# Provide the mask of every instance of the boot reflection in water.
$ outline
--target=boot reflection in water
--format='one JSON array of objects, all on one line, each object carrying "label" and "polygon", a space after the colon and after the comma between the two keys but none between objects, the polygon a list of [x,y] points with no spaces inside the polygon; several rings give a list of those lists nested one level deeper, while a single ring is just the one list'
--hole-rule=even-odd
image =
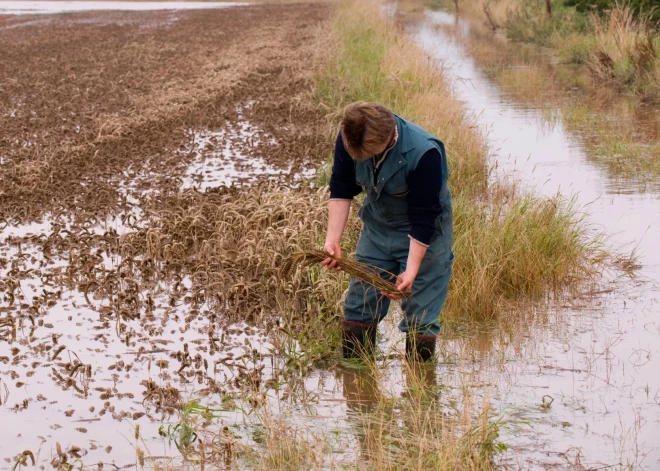
[{"label": "boot reflection in water", "polygon": [[340,368],[335,375],[342,380],[344,396],[348,410],[347,418],[354,431],[355,437],[359,445],[361,459],[369,460],[372,455],[372,446],[374,438],[381,435],[380,428],[383,421],[382,396],[377,380],[371,373],[370,368]]},{"label": "boot reflection in water", "polygon": [[376,380],[368,369],[340,368],[336,375],[341,378],[343,386],[343,395],[346,400],[347,407],[352,411],[358,413],[368,413],[374,410],[381,398],[381,394]]}]

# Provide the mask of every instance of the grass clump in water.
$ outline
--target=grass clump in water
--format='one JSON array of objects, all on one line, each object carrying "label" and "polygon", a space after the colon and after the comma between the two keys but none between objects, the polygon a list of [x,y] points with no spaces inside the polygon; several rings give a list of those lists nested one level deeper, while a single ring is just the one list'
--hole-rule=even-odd
[{"label": "grass clump in water", "polygon": [[499,441],[500,422],[492,416],[487,398],[478,404],[469,388],[462,389],[457,398],[437,377],[436,365],[411,363],[377,365],[373,359],[365,358],[366,367],[359,369],[342,367],[338,373],[342,378],[343,392],[348,408],[354,413],[348,417],[359,434],[360,469],[377,470],[422,469],[451,470],[455,469],[484,470],[495,469],[493,457],[507,447]]},{"label": "grass clump in water", "polygon": [[590,235],[577,211],[567,202],[558,197],[551,199],[515,195],[507,188],[503,194],[495,194],[492,201],[484,205],[477,205],[460,197],[455,198],[455,231],[456,237],[453,281],[444,320],[463,322],[467,318],[477,322],[496,319],[507,304],[527,299],[536,300],[546,299],[553,294],[558,295],[580,286],[584,281],[593,279],[597,273],[597,258],[603,254],[600,238]]},{"label": "grass clump in water", "polygon": [[220,427],[219,431],[199,414],[190,419],[183,414],[175,430],[186,428],[194,439],[189,441],[184,452],[189,459],[201,464],[222,462],[226,468],[288,470],[311,469],[352,469],[375,470],[426,469],[451,470],[459,469],[486,471],[496,469],[492,458],[507,447],[499,440],[500,422],[492,417],[486,400],[479,410],[470,392],[464,391],[460,405],[442,395],[433,365],[401,365],[402,376],[396,380],[404,392],[387,390],[391,382],[372,361],[367,358],[361,368],[341,366],[335,373],[342,383],[342,392],[348,411],[344,420],[338,421],[336,429],[314,426],[290,416],[300,409],[309,410],[309,419],[320,419],[314,414],[315,402],[313,398],[298,398],[291,403],[283,399],[276,405],[265,400],[249,405],[250,398],[238,399],[248,410],[241,424]]}]

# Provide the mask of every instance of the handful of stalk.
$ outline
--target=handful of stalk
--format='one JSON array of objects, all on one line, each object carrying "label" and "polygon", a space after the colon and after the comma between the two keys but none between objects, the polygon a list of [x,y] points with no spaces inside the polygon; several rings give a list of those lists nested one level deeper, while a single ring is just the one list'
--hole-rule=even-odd
[{"label": "handful of stalk", "polygon": [[315,263],[319,263],[329,258],[336,262],[336,266],[350,275],[367,284],[368,284],[381,291],[398,295],[402,297],[410,297],[410,291],[399,291],[393,281],[388,281],[384,277],[396,280],[397,276],[394,274],[376,267],[347,258],[337,258],[332,256],[321,250],[314,249],[293,254],[287,259],[282,267],[282,274],[285,279],[289,279],[294,266],[297,265],[308,266]]}]

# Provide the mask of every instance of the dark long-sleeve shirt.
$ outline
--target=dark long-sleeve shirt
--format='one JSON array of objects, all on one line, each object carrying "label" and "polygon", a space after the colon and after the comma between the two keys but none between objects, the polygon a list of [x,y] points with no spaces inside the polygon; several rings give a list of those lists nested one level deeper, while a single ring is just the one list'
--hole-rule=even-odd
[{"label": "dark long-sleeve shirt", "polygon": [[[408,216],[411,226],[410,237],[427,246],[435,232],[435,221],[442,211],[439,201],[442,180],[441,155],[437,149],[431,149],[424,154],[418,163],[417,167],[409,173],[407,181],[409,191],[408,195]],[[336,142],[330,187],[330,199],[352,199],[362,191],[362,187],[356,182],[355,165],[351,157],[345,149],[340,134]]]}]

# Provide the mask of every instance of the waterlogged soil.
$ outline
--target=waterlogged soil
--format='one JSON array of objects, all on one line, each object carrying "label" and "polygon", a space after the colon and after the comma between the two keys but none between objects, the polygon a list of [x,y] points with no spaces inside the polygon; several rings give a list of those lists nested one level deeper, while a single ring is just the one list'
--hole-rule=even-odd
[{"label": "waterlogged soil", "polygon": [[[159,436],[159,428],[177,420],[187,400],[211,395],[220,406],[259,388],[271,345],[263,332],[272,331],[276,319],[249,290],[250,274],[243,267],[259,255],[240,250],[242,241],[236,241],[237,253],[221,250],[223,258],[204,262],[189,256],[195,236],[209,230],[208,209],[236,207],[234,227],[242,227],[241,217],[259,214],[263,184],[297,188],[329,152],[331,141],[324,139],[326,120],[310,98],[323,23],[329,15],[328,6],[304,3],[292,5],[258,5],[208,9],[138,12],[113,11],[0,17],[0,129],[0,221],[0,469],[9,469],[18,464],[64,469],[71,465],[118,468],[181,458],[174,444]],[[224,407],[231,418],[235,407]]]},{"label": "waterlogged soil", "polygon": [[[507,74],[522,66],[510,57],[482,57],[470,54],[476,43],[497,40],[475,33],[470,23],[443,11],[427,12],[423,20],[409,25],[409,32],[452,81],[458,96],[488,137],[492,155],[493,179],[507,178],[517,180],[521,189],[548,196],[561,195],[586,212],[585,223],[608,235],[608,242],[615,254],[636,253],[635,264],[626,259],[629,270],[612,270],[604,273],[599,288],[540,312],[531,307],[523,325],[492,332],[482,354],[476,356],[474,364],[453,371],[453,376],[463,372],[477,391],[488,391],[482,383],[491,383],[492,402],[504,424],[501,438],[510,448],[499,460],[504,467],[516,469],[660,469],[660,349],[660,252],[656,246],[660,236],[660,197],[656,176],[616,173],[616,165],[602,165],[607,156],[597,155],[599,135],[575,128],[563,119],[564,102],[573,99],[588,103],[591,96],[576,89],[560,93],[563,83],[552,84],[553,95],[537,90],[544,98],[524,100],[519,90],[503,88],[497,74]],[[639,114],[621,114],[617,126],[636,128],[645,137],[657,135],[657,110],[641,107]],[[605,108],[614,109],[627,99],[614,97]],[[597,100],[586,112],[594,114],[603,108]],[[522,45],[514,56],[530,55]],[[541,53],[528,68],[538,67]],[[499,62],[499,72],[493,72],[493,62]],[[660,159],[660,154],[646,157]]]},{"label": "waterlogged soil", "polygon": [[[264,444],[295,443],[319,467],[351,466],[375,452],[361,416],[386,399],[406,397],[414,385],[400,361],[402,344],[395,313],[380,327],[378,372],[340,367],[309,369],[296,362],[296,347],[283,332],[277,313],[270,310],[275,285],[265,284],[258,246],[271,243],[267,229],[287,234],[286,219],[299,209],[294,194],[271,192],[273,186],[300,189],[332,147],[323,115],[310,98],[320,31],[329,12],[324,5],[299,4],[198,11],[108,12],[0,17],[0,40],[5,47],[0,63],[0,218],[0,469],[11,468],[17,463],[65,469],[69,465],[100,469],[183,464],[179,446],[194,469],[204,457],[223,467]],[[644,194],[590,159],[587,145],[559,122],[548,127],[546,110],[508,94],[485,75],[457,37],[437,26],[455,19],[437,11],[409,31],[449,75],[466,107],[489,134],[497,178],[519,178],[527,189],[549,195],[574,195],[589,213],[587,221],[611,235],[612,244],[628,250],[638,246],[640,268],[627,273],[615,268],[605,274],[600,287],[548,308],[522,306],[511,326],[496,330],[445,332],[439,346],[439,365],[423,377],[446,417],[460,417],[475,404],[491,403],[507,450],[497,459],[502,467],[512,469],[656,469],[660,464],[659,308],[660,260],[653,241],[660,240],[660,195],[646,188]],[[202,449],[180,425],[182,417],[193,422],[209,449]],[[321,209],[328,195],[310,192],[301,196]],[[212,408],[213,417],[190,408],[192,398]],[[237,234],[265,234],[264,240],[241,240]],[[383,413],[400,425],[396,407]]]}]

